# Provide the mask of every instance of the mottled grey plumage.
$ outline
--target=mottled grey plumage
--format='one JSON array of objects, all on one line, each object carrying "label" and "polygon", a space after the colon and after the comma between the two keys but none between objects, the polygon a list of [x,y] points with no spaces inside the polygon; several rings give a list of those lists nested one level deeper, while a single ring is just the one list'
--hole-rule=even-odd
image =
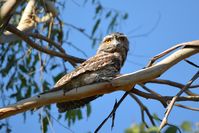
[{"label": "mottled grey plumage", "polygon": [[[119,72],[125,61],[129,47],[129,43],[127,38],[124,34],[120,33],[116,32],[118,33],[113,33],[106,36],[103,40],[99,48],[98,49],[97,54],[86,61],[84,62],[73,71],[69,73],[64,76],[56,83],[55,88],[60,89],[64,89],[65,91],[66,92],[76,88],[79,87],[94,83],[99,82],[105,81],[115,77]],[[57,107],[59,108],[59,112],[63,112],[84,106],[86,104],[100,96],[93,96],[91,97],[85,98],[80,100],[70,101],[65,102],[57,103]]]}]

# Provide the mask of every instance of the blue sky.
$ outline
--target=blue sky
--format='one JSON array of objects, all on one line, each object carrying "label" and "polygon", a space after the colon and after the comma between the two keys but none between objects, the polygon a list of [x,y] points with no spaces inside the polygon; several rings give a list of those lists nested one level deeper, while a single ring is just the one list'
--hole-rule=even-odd
[{"label": "blue sky", "polygon": [[[130,45],[130,49],[128,57],[124,67],[123,68],[121,73],[129,73],[143,68],[147,63],[150,58],[172,46],[175,44],[188,41],[197,40],[199,36],[199,7],[198,9],[199,1],[197,0],[174,0],[176,1],[169,0],[165,1],[161,0],[128,0],[124,1],[120,0],[102,0],[101,2],[103,6],[123,11],[128,12],[129,17],[126,21],[122,22],[117,30],[123,32],[129,36]],[[88,119],[85,114],[83,115],[84,119],[71,126],[72,130],[77,133],[82,132],[84,133],[90,131],[92,132],[109,113],[114,105],[115,99],[119,99],[124,92],[116,92],[104,95],[104,96],[92,102],[92,114]],[[75,3],[68,1],[66,3],[66,8],[61,15],[64,21],[71,23],[79,27],[84,27],[89,30],[85,31],[90,33],[93,22],[93,8],[88,5],[84,7],[78,7]],[[140,110],[138,105],[129,97],[127,97],[116,113],[115,126],[112,131],[119,133],[123,131],[134,123],[140,123]],[[8,119],[11,123],[13,133],[19,133],[17,132],[27,131],[30,133],[40,132],[40,127],[38,119],[38,111],[32,115],[28,115],[26,123],[24,125],[21,115],[17,115]],[[182,83],[186,83],[196,71],[196,69],[185,63],[180,63],[160,77],[162,78],[173,80]],[[188,120],[194,123],[199,121],[199,113],[175,107],[169,117],[169,123],[180,124],[183,120]],[[76,45],[78,47],[87,52],[89,57],[95,54],[97,47],[91,48],[90,41],[74,31],[70,38]],[[163,118],[165,109],[157,102],[141,98],[146,106],[149,108],[151,113],[157,113],[161,119]],[[174,95],[178,92],[177,89],[167,87],[167,86],[150,85],[149,87],[165,95]],[[49,129],[49,133],[54,132],[70,132],[65,129],[56,122],[54,120],[53,125],[53,130]],[[73,55],[86,58],[82,54],[69,47],[65,47],[67,52]],[[110,119],[100,131],[104,133],[111,131],[111,120]],[[158,24],[154,31],[147,36],[137,37],[135,36],[148,32],[155,25],[159,18],[160,19]],[[199,56],[197,55],[190,59],[199,65]],[[56,117],[58,113],[54,107],[51,114]],[[187,103],[196,107],[199,107],[198,104]],[[107,30],[102,28],[101,31],[105,31]],[[199,83],[198,79],[195,83]],[[80,0],[76,3],[81,3]]]}]

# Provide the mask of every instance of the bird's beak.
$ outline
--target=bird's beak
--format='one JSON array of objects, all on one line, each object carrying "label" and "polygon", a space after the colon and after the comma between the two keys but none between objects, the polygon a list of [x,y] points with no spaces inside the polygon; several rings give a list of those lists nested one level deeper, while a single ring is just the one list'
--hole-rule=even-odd
[{"label": "bird's beak", "polygon": [[113,45],[118,46],[120,42],[115,39],[112,41],[112,43]]}]

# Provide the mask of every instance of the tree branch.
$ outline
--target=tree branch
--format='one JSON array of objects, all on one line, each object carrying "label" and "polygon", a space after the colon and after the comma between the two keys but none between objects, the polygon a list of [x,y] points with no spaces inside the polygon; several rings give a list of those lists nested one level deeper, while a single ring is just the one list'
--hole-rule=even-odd
[{"label": "tree branch", "polygon": [[159,127],[160,129],[160,130],[166,125],[167,121],[167,120],[172,109],[176,101],[184,91],[188,89],[191,84],[198,78],[199,78],[199,70],[191,79],[180,91],[176,94],[177,95],[173,97],[169,105],[168,106],[167,110],[166,111],[165,116],[162,121]]},{"label": "tree branch", "polygon": [[[161,102],[163,100],[166,102],[170,101],[171,99],[172,101],[173,96],[165,96],[159,97],[155,95],[140,91],[139,90],[134,88],[135,89],[131,90],[131,93],[133,93],[137,95],[147,99],[151,99],[156,100]],[[198,102],[199,100],[199,96],[180,96],[182,97],[178,97],[176,101],[193,101]]]},{"label": "tree branch", "polygon": [[137,98],[134,94],[130,93],[130,96],[137,102],[140,107],[141,111],[142,122],[147,126],[145,127],[149,127],[145,120],[144,112],[146,112],[147,115],[149,119],[153,126],[156,126],[155,121],[154,123],[153,117],[146,106]]},{"label": "tree branch", "polygon": [[5,2],[0,9],[0,26],[3,24],[7,23],[12,15],[13,13],[16,9],[24,0],[6,0],[8,1],[3,1]]},{"label": "tree branch", "polygon": [[31,109],[50,104],[59,102],[75,100],[79,100],[83,98],[92,96],[97,95],[109,93],[120,90],[129,91],[132,87],[135,84],[148,81],[158,77],[174,65],[186,58],[198,53],[199,51],[199,41],[191,41],[193,42],[188,42],[185,44],[194,44],[194,47],[186,47],[179,50],[170,55],[166,58],[150,67],[131,73],[119,76],[111,81],[107,82],[102,82],[80,87],[72,90],[66,93],[62,90],[40,94],[36,96],[22,100],[14,104],[0,109],[0,119],[2,119],[19,113],[24,112]]},{"label": "tree branch", "polygon": [[55,42],[47,37],[46,37],[41,34],[37,33],[28,33],[28,36],[30,36],[34,38],[40,39],[45,41],[57,48],[60,52],[65,53],[67,53],[65,51],[61,46],[61,45]]},{"label": "tree branch", "polygon": [[33,48],[37,49],[38,50],[47,54],[63,58],[63,59],[72,63],[81,63],[86,60],[80,58],[69,55],[62,53],[50,50],[37,44],[30,39],[27,35],[13,26],[11,25],[9,25],[5,28],[9,31],[15,34],[20,38],[23,40],[29,45]]},{"label": "tree branch", "polygon": [[[118,102],[116,102],[112,110],[109,114],[101,123],[95,130],[94,133],[97,133],[106,122],[112,115],[113,119],[115,115],[115,113],[117,109],[126,97],[128,94],[128,92],[124,93],[124,94],[120,99]],[[112,119],[112,128],[114,124],[113,125],[114,121]]]},{"label": "tree branch", "polygon": [[180,104],[176,104],[174,105],[182,108],[187,109],[194,111],[199,111],[199,108],[195,108],[193,107],[187,106]]},{"label": "tree branch", "polygon": [[[171,86],[176,87],[180,89],[181,89],[186,85],[183,85],[183,84],[168,80],[160,79],[154,79],[145,83],[152,83],[163,84]],[[196,94],[190,91],[191,90],[187,90],[184,92],[188,95],[193,96],[198,96],[198,94]],[[199,85],[193,85],[188,88],[190,89],[199,87]]]},{"label": "tree branch", "polygon": [[[57,9],[53,6],[52,2],[50,2],[46,0],[45,2],[48,8],[48,10],[49,12],[45,14],[42,18],[39,18],[35,13],[36,4],[36,0],[29,0],[27,5],[24,10],[19,23],[18,22],[17,28],[19,31],[23,31],[25,33],[29,33],[35,28],[36,24],[41,23],[43,23],[49,21],[49,20],[57,15],[56,11]],[[6,31],[0,36],[0,43],[7,43],[15,41],[22,39],[21,38],[14,34],[10,32]],[[7,11],[7,7],[8,9],[10,8],[12,4],[16,4],[12,6],[16,6],[18,5],[23,1],[21,0],[19,1],[21,2],[16,2],[14,3],[15,0],[7,0],[6,4],[5,2],[2,8],[1,6],[0,13],[0,18],[5,16],[3,15],[5,15]],[[3,27],[7,28],[6,27],[8,23]],[[15,7],[13,7],[13,12],[14,10]],[[10,15],[12,13],[9,13],[8,16]],[[1,18],[0,20],[0,25],[1,23]]]},{"label": "tree branch", "polygon": [[[35,5],[36,1],[34,0],[30,0],[24,10],[20,20],[18,24],[17,29],[19,29],[19,30],[27,33],[33,30],[35,26],[36,23],[35,22],[33,19],[33,13],[35,9]],[[14,34],[10,32],[6,31],[0,36],[0,43],[7,43],[19,40],[21,39]],[[6,24],[5,29],[7,26]]]}]

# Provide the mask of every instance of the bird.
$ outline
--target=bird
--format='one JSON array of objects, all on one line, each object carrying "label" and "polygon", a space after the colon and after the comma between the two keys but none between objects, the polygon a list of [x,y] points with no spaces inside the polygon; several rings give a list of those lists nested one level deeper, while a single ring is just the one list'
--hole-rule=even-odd
[{"label": "bird", "polygon": [[[129,49],[129,42],[127,37],[125,34],[118,32],[113,32],[104,37],[95,55],[84,62],[77,67],[72,71],[65,75],[61,78],[58,81],[55,85],[54,88],[63,89],[65,93],[66,92],[76,88],[88,85],[105,81],[109,81],[114,78],[119,74],[122,67],[127,57],[127,56]],[[58,102],[57,105],[58,111],[61,113],[72,110],[77,109],[84,106],[102,95],[97,95],[95,96],[87,97],[82,99],[69,101],[62,102]]]}]

